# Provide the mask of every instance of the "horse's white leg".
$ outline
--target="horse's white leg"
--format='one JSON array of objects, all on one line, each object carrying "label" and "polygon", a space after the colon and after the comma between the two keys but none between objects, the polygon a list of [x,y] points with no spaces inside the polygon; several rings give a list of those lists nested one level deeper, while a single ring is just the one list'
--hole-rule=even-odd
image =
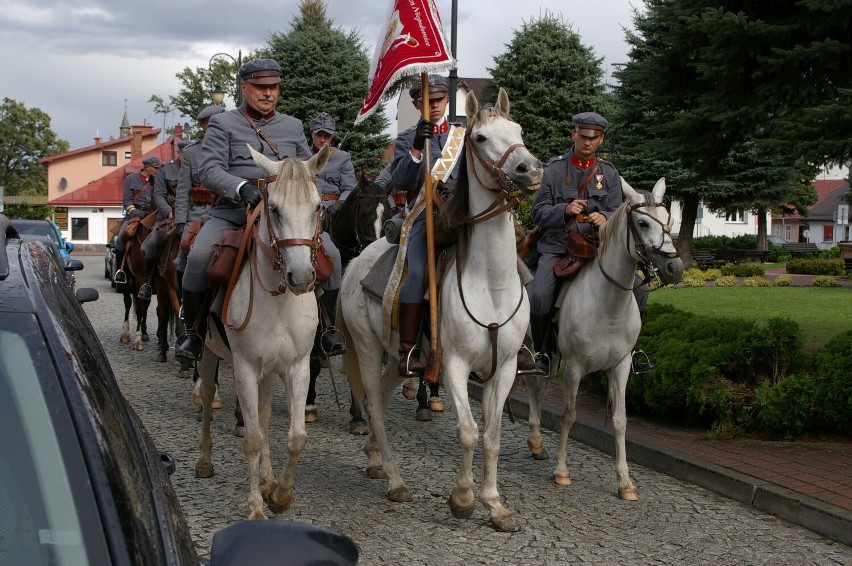
[{"label": "horse's white leg", "polygon": [[287,445],[288,455],[285,467],[278,479],[277,486],[271,495],[268,502],[270,509],[276,512],[283,511],[292,501],[296,470],[301,455],[307,442],[307,433],[303,416],[305,409],[310,377],[309,356],[305,355],[301,361],[291,366],[284,378],[288,395],[289,421],[289,428]]},{"label": "horse's white leg", "polygon": [[478,441],[478,427],[470,409],[470,405],[467,387],[467,381],[470,371],[470,367],[458,358],[452,360],[446,351],[443,363],[444,387],[456,410],[458,420],[456,431],[461,450],[461,464],[458,470],[456,484],[451,493],[448,504],[454,517],[461,519],[467,519],[472,516],[474,504],[472,463],[474,450]]},{"label": "horse's white leg", "polygon": [[483,443],[483,482],[480,491],[479,499],[489,510],[491,523],[499,532],[513,532],[517,530],[517,525],[511,512],[502,505],[500,496],[497,486],[497,473],[501,442],[501,432],[503,408],[514,383],[516,372],[516,367],[514,363],[504,363],[496,375],[484,386],[482,403],[484,420]]},{"label": "horse's white leg", "polygon": [[213,352],[205,348],[201,359],[197,365],[199,374],[200,394],[202,401],[202,426],[200,448],[200,454],[195,466],[195,475],[199,478],[208,478],[214,476],[214,470],[212,462],[212,440],[210,428],[212,419],[212,403],[216,386],[214,382],[218,359]]},{"label": "horse's white leg", "polygon": [[612,420],[616,443],[615,458],[618,483],[618,494],[621,499],[632,501],[638,500],[638,491],[631,481],[626,458],[626,429],[627,423],[625,398],[627,382],[630,371],[631,357],[629,353],[615,367],[608,371],[609,394],[613,410]]},{"label": "horse's white leg", "polygon": [[527,443],[532,456],[536,460],[547,460],[549,456],[543,442],[541,431],[541,415],[543,404],[544,395],[549,381],[549,376],[523,375],[523,381],[526,389],[529,406],[529,416],[528,420],[529,432]]},{"label": "horse's white leg", "polygon": [[142,339],[142,333],[141,328],[138,328],[135,335],[134,346],[134,351],[143,351],[144,347]]},{"label": "horse's white leg", "polygon": [[570,431],[576,420],[576,398],[579,385],[582,376],[572,360],[566,359],[565,369],[563,379],[563,413],[561,419],[561,435],[556,457],[557,463],[553,478],[555,484],[567,486],[572,483],[567,464],[567,445]]},{"label": "horse's white leg", "polygon": [[[383,467],[381,454],[379,445],[371,429],[366,445],[365,443],[364,452],[368,458],[367,471],[368,476],[372,479],[387,479],[387,475]],[[381,380],[382,394],[382,410],[386,413],[388,407],[398,387],[399,380],[397,363],[389,363]]]},{"label": "horse's white leg", "polygon": [[130,326],[129,319],[126,318],[123,323],[122,328],[122,332],[120,338],[120,344],[129,344],[130,340]]},{"label": "horse's white leg", "polygon": [[262,446],[264,441],[260,427],[258,405],[258,379],[258,369],[251,364],[236,355],[238,350],[235,346],[234,367],[234,373],[238,397],[245,427],[245,433],[243,446],[248,468],[249,478],[249,485],[248,506],[250,511],[249,520],[263,520],[267,518],[263,511],[263,501],[260,488],[260,476],[259,463]]},{"label": "horse's white leg", "polygon": [[272,408],[272,400],[278,381],[278,374],[271,374],[263,377],[257,386],[258,396],[258,421],[262,439],[259,462],[260,488],[263,499],[269,503],[270,495],[277,486],[270,457],[269,438],[269,430]]}]

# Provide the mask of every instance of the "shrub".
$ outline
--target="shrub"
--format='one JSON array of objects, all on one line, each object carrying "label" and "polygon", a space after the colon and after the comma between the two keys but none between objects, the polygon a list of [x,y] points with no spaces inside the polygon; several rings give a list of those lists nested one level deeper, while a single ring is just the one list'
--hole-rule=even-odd
[{"label": "shrub", "polygon": [[760,384],[756,391],[756,410],[755,426],[757,430],[766,433],[775,438],[791,439],[812,426],[814,419],[814,413],[817,402],[817,389],[816,384],[811,376],[804,374],[794,374],[786,377],[773,386],[768,380]]},{"label": "shrub", "polygon": [[818,276],[813,279],[812,285],[816,287],[838,287],[839,284],[834,276],[826,275],[821,275],[823,276]]},{"label": "shrub", "polygon": [[819,394],[817,404],[815,408],[815,428],[826,431],[835,431],[848,435],[852,435],[852,381],[849,374],[852,367],[852,331],[848,331],[833,338],[816,354],[815,371]]},{"label": "shrub", "polygon": [[786,269],[787,273],[813,275],[834,275],[841,276],[845,274],[843,261],[839,259],[794,259],[787,262]]},{"label": "shrub", "polygon": [[703,287],[705,284],[705,280],[703,276],[696,276],[692,274],[685,274],[682,278],[682,282],[685,287],[695,288],[699,287]]},{"label": "shrub", "polygon": [[753,276],[751,277],[746,277],[743,281],[743,287],[768,287],[772,284],[762,276]]},{"label": "shrub", "polygon": [[735,276],[731,275],[723,275],[716,279],[715,282],[716,286],[721,287],[735,287],[737,282]]},{"label": "shrub", "polygon": [[720,272],[724,275],[732,275],[738,277],[764,276],[764,269],[760,264],[750,263],[741,263],[739,264],[729,264],[722,267]]},{"label": "shrub", "polygon": [[780,275],[774,279],[773,286],[780,287],[788,287],[792,286],[792,278],[788,275]]}]

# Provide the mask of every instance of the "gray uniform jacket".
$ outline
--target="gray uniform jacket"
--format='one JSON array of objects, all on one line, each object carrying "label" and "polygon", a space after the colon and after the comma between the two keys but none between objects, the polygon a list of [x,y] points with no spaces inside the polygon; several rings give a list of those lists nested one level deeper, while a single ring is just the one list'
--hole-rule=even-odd
[{"label": "gray uniform jacket", "polygon": [[[545,166],[542,183],[531,210],[532,221],[546,229],[536,245],[541,253],[567,254],[567,234],[565,230],[568,223],[574,217],[565,215],[565,205],[578,198],[578,190],[591,172],[591,168],[587,170],[580,169],[571,162],[573,149],[566,154],[552,159]],[[587,185],[583,199],[589,200],[585,213],[598,212],[609,218],[622,202],[622,194],[620,176],[615,167],[607,161],[598,158],[599,166],[595,175]],[[572,223],[571,230],[582,233],[592,231],[592,225],[588,223]]]},{"label": "gray uniform jacket", "polygon": [[329,199],[322,201],[323,208],[327,209],[336,202],[343,202],[355,187],[356,183],[354,169],[349,152],[332,147],[330,156],[325,166],[316,176],[316,181],[320,196],[327,195],[339,195],[338,201]]},{"label": "gray uniform jacket", "polygon": [[[425,173],[421,159],[420,163],[415,162],[410,153],[414,138],[416,125],[399,134],[395,143],[393,159],[391,163],[391,178],[395,188],[410,191],[419,191],[425,180]],[[432,136],[430,146],[430,167],[441,155],[442,150],[449,136],[449,132]],[[458,166],[450,174],[448,182],[451,186],[458,174]]]},{"label": "gray uniform jacket", "polygon": [[155,228],[168,218],[173,209],[175,201],[175,194],[181,167],[181,161],[175,160],[161,165],[155,179],[153,199],[157,214],[156,219]]},{"label": "gray uniform jacket", "polygon": [[202,146],[200,141],[196,141],[184,148],[184,149],[176,193],[174,211],[175,217],[175,224],[185,224],[197,218],[189,219],[190,199],[190,188],[201,185],[200,176],[200,165]]},{"label": "gray uniform jacket", "polygon": [[[218,195],[209,216],[224,219],[239,225],[245,224],[245,206],[239,199],[237,189],[243,181],[266,177],[265,173],[255,164],[247,145],[251,145],[255,150],[274,160],[279,160],[267,143],[258,135],[237,108],[211,117],[202,144],[200,175],[202,184]],[[276,112],[271,119],[254,120],[256,124],[277,147],[281,159],[286,156],[307,159],[312,156],[305,138],[302,122],[294,117]]]},{"label": "gray uniform jacket", "polygon": [[[141,171],[136,171],[127,176],[124,183],[122,205],[125,209],[131,205],[142,211],[148,211],[151,209],[152,195],[152,188],[147,179],[142,177]],[[139,193],[140,189],[144,189]]]}]

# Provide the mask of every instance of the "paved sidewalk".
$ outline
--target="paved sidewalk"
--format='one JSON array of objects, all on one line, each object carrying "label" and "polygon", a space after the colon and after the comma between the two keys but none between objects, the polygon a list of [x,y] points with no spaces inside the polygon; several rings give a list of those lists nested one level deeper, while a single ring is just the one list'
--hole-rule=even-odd
[{"label": "paved sidewalk", "polygon": [[[630,461],[712,490],[804,527],[838,542],[852,546],[852,442],[776,442],[753,440],[710,440],[704,430],[679,427],[631,415],[628,411],[627,456]],[[571,438],[609,454],[614,454],[614,439],[604,397],[580,390],[577,403],[577,421],[571,431]],[[559,431],[562,408],[561,384],[552,381],[545,396],[542,427]],[[529,412],[524,388],[520,385],[512,397],[512,409],[516,418],[527,419]],[[480,399],[481,387],[471,383],[471,394]],[[556,447],[548,447],[552,457]]]}]

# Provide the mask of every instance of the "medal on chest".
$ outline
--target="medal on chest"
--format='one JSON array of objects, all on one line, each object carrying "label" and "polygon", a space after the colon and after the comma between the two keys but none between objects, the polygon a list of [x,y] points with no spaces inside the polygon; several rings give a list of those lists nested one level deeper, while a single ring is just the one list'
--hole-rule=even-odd
[{"label": "medal on chest", "polygon": [[601,174],[596,174],[595,176],[597,181],[596,188],[597,190],[601,190],[603,187],[602,183],[603,175]]}]

